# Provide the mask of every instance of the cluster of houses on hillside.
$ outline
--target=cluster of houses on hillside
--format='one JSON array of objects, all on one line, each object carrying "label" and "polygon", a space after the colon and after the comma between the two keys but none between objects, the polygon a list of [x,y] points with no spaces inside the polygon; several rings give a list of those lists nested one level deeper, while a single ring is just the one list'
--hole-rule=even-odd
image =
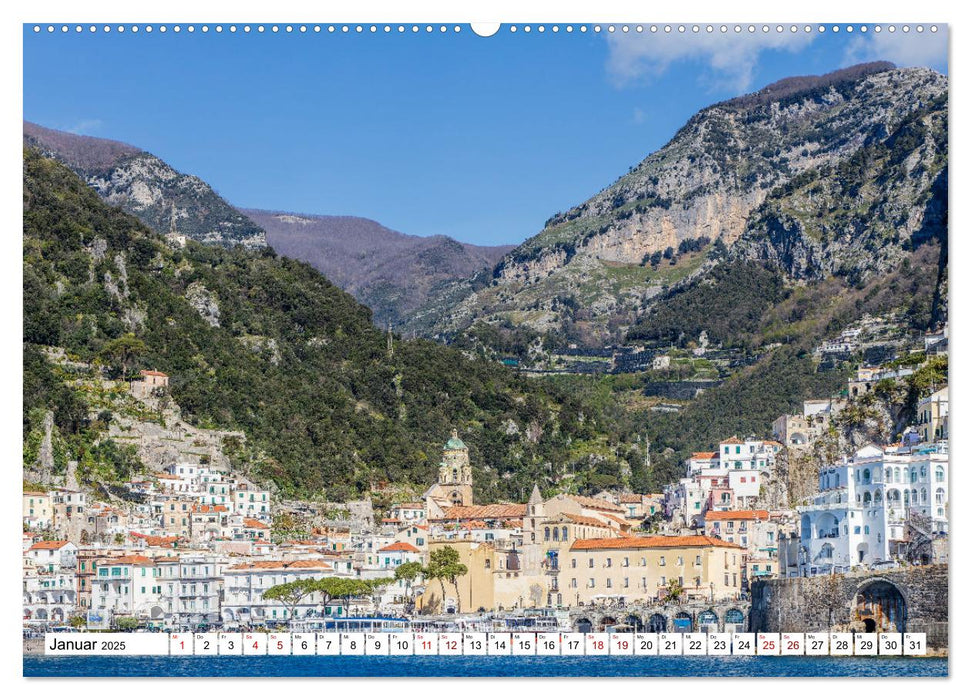
[{"label": "cluster of houses on hillside", "polygon": [[[806,402],[801,416],[783,416],[774,423],[775,440],[725,438],[714,451],[693,453],[685,463],[685,477],[654,494],[603,492],[592,497],[534,489],[525,503],[475,504],[469,449],[455,431],[444,445],[437,481],[419,498],[395,503],[375,521],[318,524],[296,538],[272,527],[281,505],[269,491],[236,474],[201,463],[175,463],[160,472],[130,480],[125,501],[100,502],[79,490],[55,489],[23,493],[24,625],[45,627],[70,622],[94,628],[116,627],[120,622],[164,629],[241,629],[288,624],[315,628],[338,616],[448,614],[695,599],[714,602],[742,598],[759,577],[810,575],[945,560],[948,518],[947,389],[942,386],[920,402],[919,422],[898,445],[869,445],[820,471],[817,495],[796,509],[769,509],[765,492],[784,450],[802,450],[823,435],[846,399]],[[344,578],[380,582],[366,595],[332,599],[318,591],[288,605],[264,594],[274,586],[299,580]],[[425,573],[397,574],[403,563],[426,565],[446,547],[465,568],[465,574],[425,579]]]}]

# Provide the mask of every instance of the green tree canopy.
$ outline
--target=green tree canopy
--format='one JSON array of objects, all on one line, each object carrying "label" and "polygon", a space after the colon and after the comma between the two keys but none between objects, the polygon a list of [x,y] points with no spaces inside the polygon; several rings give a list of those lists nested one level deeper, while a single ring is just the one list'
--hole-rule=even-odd
[{"label": "green tree canopy", "polygon": [[455,587],[457,599],[457,610],[461,611],[461,598],[457,583],[457,578],[468,573],[468,567],[459,561],[460,557],[459,552],[452,547],[447,546],[434,550],[430,554],[429,563],[425,570],[426,577],[430,580],[438,580],[441,586],[443,607],[446,594],[444,584],[447,581]]}]

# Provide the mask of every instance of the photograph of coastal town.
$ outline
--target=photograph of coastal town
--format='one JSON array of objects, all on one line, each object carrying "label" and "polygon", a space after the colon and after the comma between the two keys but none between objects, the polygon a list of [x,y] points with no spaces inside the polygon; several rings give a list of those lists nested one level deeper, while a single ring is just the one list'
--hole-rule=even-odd
[{"label": "photograph of coastal town", "polygon": [[[23,674],[29,676],[947,676],[949,636],[948,30],[946,25],[651,25],[169,24],[23,25]],[[718,656],[746,634],[880,638],[880,655],[837,655]],[[706,634],[706,656],[605,653],[568,656],[566,639]],[[164,642],[167,656],[60,655],[118,633]],[[433,639],[436,653],[382,651],[379,640]],[[225,640],[258,639],[286,651],[233,656]],[[883,654],[885,640],[920,638],[921,656]],[[516,652],[473,654],[478,635],[519,645]],[[175,658],[180,640],[194,641],[193,653]]]}]

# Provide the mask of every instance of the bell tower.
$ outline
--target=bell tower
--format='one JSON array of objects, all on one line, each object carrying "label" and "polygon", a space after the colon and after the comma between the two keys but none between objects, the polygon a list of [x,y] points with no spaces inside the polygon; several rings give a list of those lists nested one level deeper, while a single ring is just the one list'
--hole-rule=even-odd
[{"label": "bell tower", "polygon": [[473,505],[472,490],[473,486],[471,469],[468,448],[458,435],[457,431],[453,430],[450,438],[446,443],[443,449],[443,458],[440,464],[438,485],[440,491],[448,502],[454,505]]}]

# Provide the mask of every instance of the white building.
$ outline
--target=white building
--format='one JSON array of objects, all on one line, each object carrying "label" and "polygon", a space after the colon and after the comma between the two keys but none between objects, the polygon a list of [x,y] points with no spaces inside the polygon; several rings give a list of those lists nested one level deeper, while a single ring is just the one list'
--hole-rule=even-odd
[{"label": "white building", "polygon": [[150,619],[160,619],[160,586],[158,580],[159,571],[153,559],[138,555],[129,555],[99,562],[91,582],[91,611],[106,624],[110,624],[113,618],[122,617],[132,617],[144,621]]},{"label": "white building", "polygon": [[721,468],[719,453],[715,452],[694,452],[687,461],[687,476],[703,475],[718,476],[722,476],[724,473]]},{"label": "white building", "polygon": [[54,622],[65,623],[74,612],[77,604],[76,570],[77,548],[74,544],[64,541],[41,541],[33,544],[24,554],[23,603],[23,615],[25,620],[39,623]]},{"label": "white building", "polygon": [[[362,569],[361,577],[365,579],[388,578],[394,578],[395,570],[400,565],[410,562],[422,563],[422,553],[418,548],[407,542],[396,542],[380,549],[374,558],[373,565]],[[403,612],[404,608],[413,599],[412,592],[413,586],[423,583],[423,579],[420,575],[415,581],[398,580],[384,587],[375,594],[375,602],[380,610],[387,611]]]},{"label": "white building", "polygon": [[74,571],[77,563],[77,546],[70,541],[62,540],[55,541],[40,541],[32,544],[25,554],[26,558],[30,560],[38,570],[44,570],[50,573],[56,573],[62,570]]},{"label": "white building", "polygon": [[220,598],[223,587],[222,572],[226,562],[223,558],[215,555],[187,554],[179,558],[172,558],[159,561],[159,587],[161,594],[160,603],[166,623],[175,628],[194,628],[199,625],[217,624],[220,620]]},{"label": "white building", "polygon": [[776,456],[782,446],[779,442],[757,440],[750,438],[743,441],[734,436],[719,443],[719,454],[720,466],[730,472],[734,470],[769,472],[774,468]]},{"label": "white building", "polygon": [[262,519],[268,519],[271,513],[270,496],[268,491],[259,490],[247,488],[239,488],[233,494],[233,512],[238,515],[242,515],[248,517]]},{"label": "white building", "polygon": [[872,445],[859,450],[851,460],[821,470],[819,476],[819,492],[812,505],[800,507],[801,520],[800,571],[803,575],[849,570],[853,566],[869,566],[891,561],[892,544],[904,540],[908,515],[915,512],[930,518],[934,534],[947,533],[948,485],[948,462],[946,446],[942,444],[909,450],[893,447],[882,449]]},{"label": "white building", "polygon": [[750,438],[744,441],[734,437],[719,443],[719,454],[720,466],[729,479],[729,486],[734,491],[737,508],[751,507],[757,501],[763,483],[775,468],[776,456],[783,446],[775,441],[763,441]]},{"label": "white building", "polygon": [[665,487],[665,512],[668,518],[672,520],[676,527],[695,527],[700,525],[708,496],[701,483],[692,478],[681,478],[677,484],[670,484]]},{"label": "white building", "polygon": [[[331,562],[321,559],[286,561],[272,560],[259,560],[228,567],[223,571],[224,597],[222,608],[222,619],[225,626],[287,624],[291,621],[289,608],[278,600],[264,599],[263,595],[269,588],[301,579],[321,579],[339,575]],[[325,596],[316,592],[307,596],[295,607],[293,621],[312,622],[325,616],[328,612]]]},{"label": "white building", "polygon": [[204,479],[200,485],[201,494],[199,499],[201,503],[205,505],[233,507],[233,483],[223,478]]}]

